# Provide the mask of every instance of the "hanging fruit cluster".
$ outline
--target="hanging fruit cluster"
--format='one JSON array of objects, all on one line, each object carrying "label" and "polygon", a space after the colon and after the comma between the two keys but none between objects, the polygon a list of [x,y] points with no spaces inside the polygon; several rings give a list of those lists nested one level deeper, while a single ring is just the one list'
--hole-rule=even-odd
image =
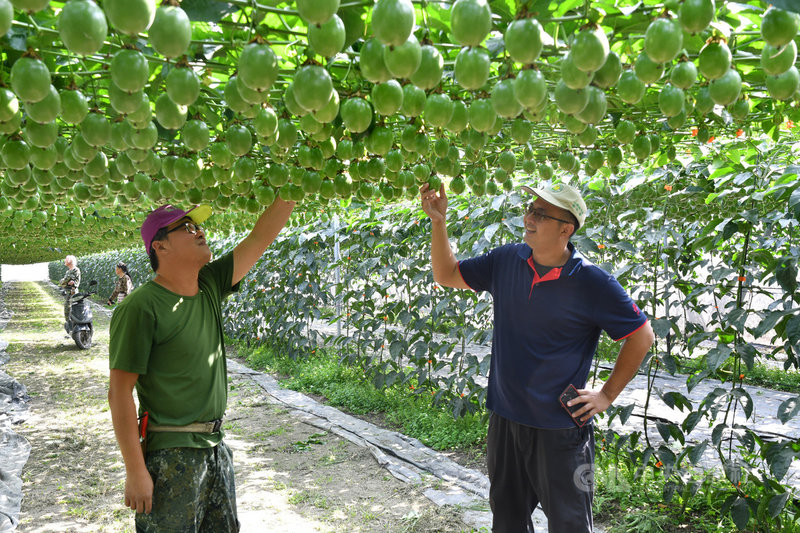
[{"label": "hanging fruit cluster", "polygon": [[[49,258],[62,245],[95,248],[120,245],[120,233],[133,242],[140,214],[159,203],[209,203],[228,213],[257,214],[276,197],[319,202],[355,196],[363,202],[413,197],[421,183],[446,184],[452,193],[490,194],[512,189],[514,179],[552,179],[556,171],[584,177],[632,167],[664,165],[681,153],[700,158],[709,139],[747,130],[750,136],[768,135],[778,141],[783,121],[799,119],[797,104],[800,75],[796,69],[798,17],[786,0],[765,9],[759,1],[729,3],[711,0],[687,0],[653,4],[630,1],[458,0],[451,2],[384,0],[341,3],[337,0],[166,1],[157,7],[153,0],[67,0],[0,0],[3,66],[0,76],[0,219],[0,249],[5,257],[27,256],[29,248]],[[86,241],[76,241],[75,232],[96,224],[97,232]]]}]

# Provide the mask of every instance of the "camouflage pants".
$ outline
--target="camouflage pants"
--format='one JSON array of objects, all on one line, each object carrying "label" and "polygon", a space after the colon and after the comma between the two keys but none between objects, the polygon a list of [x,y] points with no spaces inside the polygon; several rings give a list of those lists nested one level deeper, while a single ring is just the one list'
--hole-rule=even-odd
[{"label": "camouflage pants", "polygon": [[146,465],[154,482],[153,505],[151,514],[137,513],[135,520],[137,533],[179,533],[235,533],[239,531],[240,525],[237,517],[232,453],[225,443],[221,443],[213,448],[174,448],[147,452]]}]

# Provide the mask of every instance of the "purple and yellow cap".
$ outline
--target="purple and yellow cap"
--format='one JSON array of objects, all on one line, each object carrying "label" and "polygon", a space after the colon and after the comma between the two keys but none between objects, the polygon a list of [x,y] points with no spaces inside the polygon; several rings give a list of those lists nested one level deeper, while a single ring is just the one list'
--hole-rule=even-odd
[{"label": "purple and yellow cap", "polygon": [[142,225],[141,230],[141,234],[147,253],[150,253],[151,245],[154,237],[159,230],[185,217],[187,217],[197,224],[201,224],[211,215],[212,211],[211,207],[207,205],[197,205],[186,211],[171,205],[167,204],[156,209],[149,213]]}]

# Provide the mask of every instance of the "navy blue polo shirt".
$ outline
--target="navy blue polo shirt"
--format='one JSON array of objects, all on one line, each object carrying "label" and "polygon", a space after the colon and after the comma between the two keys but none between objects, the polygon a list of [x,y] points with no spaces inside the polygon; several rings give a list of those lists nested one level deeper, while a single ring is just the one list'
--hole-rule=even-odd
[{"label": "navy blue polo shirt", "polygon": [[614,277],[586,259],[569,243],[571,257],[563,267],[552,269],[541,278],[536,272],[530,247],[525,242],[497,247],[483,256],[459,261],[460,272],[467,285],[477,292],[486,291],[492,294],[494,305],[494,326],[487,403],[490,410],[512,421],[536,428],[559,429],[575,427],[570,416],[559,403],[559,396],[568,384],[584,389],[602,329],[614,340],[620,340],[632,334],[646,323],[647,319]]}]

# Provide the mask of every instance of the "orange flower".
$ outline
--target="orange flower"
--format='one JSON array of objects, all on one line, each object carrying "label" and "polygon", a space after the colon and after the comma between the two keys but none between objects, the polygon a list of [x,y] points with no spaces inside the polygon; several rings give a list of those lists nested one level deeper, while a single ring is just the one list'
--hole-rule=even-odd
[{"label": "orange flower", "polygon": [[470,217],[466,216],[465,215],[464,220],[468,220],[469,218]]},{"label": "orange flower", "polygon": [[745,374],[743,373],[742,372],[739,376],[739,379],[742,380],[745,378]]},{"label": "orange flower", "polygon": [[428,364],[432,364],[432,360],[430,359],[426,362],[428,362]]},{"label": "orange flower", "polygon": [[598,249],[600,249],[601,250],[606,248],[607,247],[603,244],[598,244]]},{"label": "orange flower", "polygon": [[410,390],[414,390],[414,386],[412,385],[409,386]]},{"label": "orange flower", "polygon": [[655,468],[659,468],[663,466],[663,463],[660,461],[658,461],[655,466],[657,467]]},{"label": "orange flower", "polygon": [[667,185],[664,185],[664,189],[669,192],[671,192],[673,190],[673,186],[669,184],[665,184]]},{"label": "orange flower", "polygon": [[696,128],[692,128],[691,133],[693,137],[696,137],[698,133],[698,129]]},{"label": "orange flower", "polygon": [[466,397],[465,396],[465,393],[461,393],[460,396],[462,398]]},{"label": "orange flower", "polygon": [[711,143],[715,140],[715,136],[712,136],[708,139],[707,143]]},{"label": "orange flower", "polygon": [[747,278],[745,277],[747,276],[739,276],[738,279],[739,282],[745,282]]},{"label": "orange flower", "polygon": [[739,137],[743,135],[744,133],[742,129],[737,129],[736,133],[736,137]]},{"label": "orange flower", "polygon": [[792,129],[794,125],[793,121],[789,119],[787,119],[786,124],[787,129]]}]

